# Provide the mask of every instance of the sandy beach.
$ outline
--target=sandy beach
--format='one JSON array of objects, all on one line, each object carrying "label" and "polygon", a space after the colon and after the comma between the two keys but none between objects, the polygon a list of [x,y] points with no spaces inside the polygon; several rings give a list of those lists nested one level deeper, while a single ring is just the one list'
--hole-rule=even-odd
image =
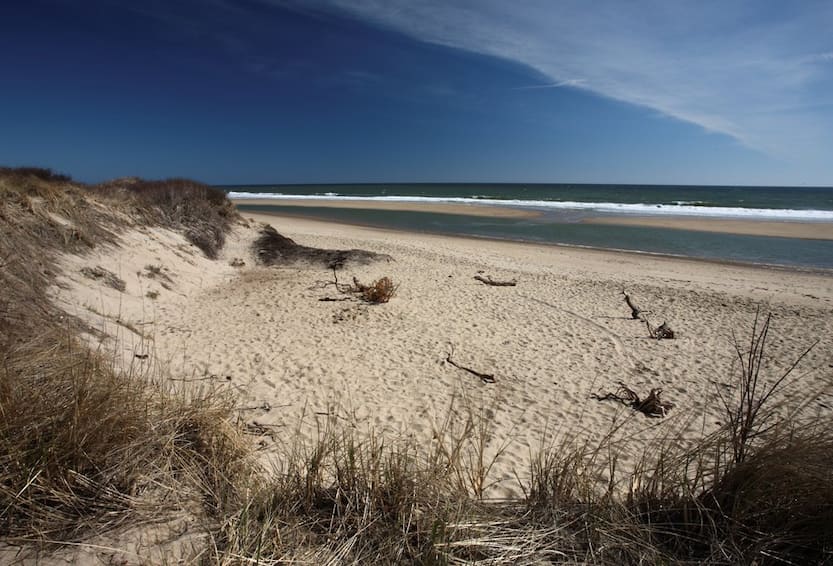
[{"label": "sandy beach", "polygon": [[[438,431],[449,431],[448,418],[460,424],[469,417],[486,424],[488,458],[495,457],[490,496],[519,495],[517,478],[527,478],[530,459],[545,444],[565,438],[594,443],[613,433],[623,470],[634,464],[655,438],[672,434],[690,438],[709,432],[724,418],[718,394],[734,392],[733,370],[737,358],[732,335],[746,343],[757,311],[773,314],[767,371],[771,377],[783,371],[817,338],[820,342],[799,365],[800,393],[811,413],[831,411],[833,399],[812,394],[833,375],[833,277],[823,273],[753,267],[634,254],[394,232],[303,219],[245,213],[249,227],[237,226],[219,261],[207,260],[165,230],[135,231],[123,235],[124,246],[67,258],[55,301],[116,339],[105,342],[134,371],[154,367],[176,382],[233,390],[239,397],[241,418],[260,435],[265,462],[289,442],[312,438],[327,421],[393,438],[409,437],[427,445],[437,441]],[[322,266],[295,264],[271,268],[256,265],[250,246],[262,221],[301,244],[323,248],[359,248],[389,255],[393,260],[345,267],[338,279],[368,282],[389,275],[400,287],[388,304],[370,305],[341,294],[333,285],[333,273]],[[594,394],[616,391],[621,381],[642,395],[657,387],[674,406],[666,418],[650,419],[618,403],[593,399]],[[676,340],[651,340],[643,322],[631,320],[622,292],[626,290],[655,326],[666,321],[677,333]],[[124,293],[93,284],[78,274],[82,265],[101,265],[121,275],[128,285]],[[445,361],[450,354],[456,363],[495,377],[489,384]],[[517,282],[516,286],[493,287],[473,278],[478,275]]]}]

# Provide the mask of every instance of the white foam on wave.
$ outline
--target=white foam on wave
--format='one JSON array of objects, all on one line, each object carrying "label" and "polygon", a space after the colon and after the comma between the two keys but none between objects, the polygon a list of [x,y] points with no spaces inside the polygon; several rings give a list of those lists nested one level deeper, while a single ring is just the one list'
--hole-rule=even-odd
[{"label": "white foam on wave", "polygon": [[679,216],[714,218],[734,218],[805,221],[833,221],[833,210],[763,209],[759,208],[694,206],[687,204],[613,203],[581,202],[577,201],[511,200],[484,198],[452,197],[382,196],[355,197],[329,193],[325,195],[297,195],[274,193],[229,192],[228,197],[232,199],[294,200],[404,202],[420,203],[489,205],[521,208],[555,210],[579,210],[632,215]]}]

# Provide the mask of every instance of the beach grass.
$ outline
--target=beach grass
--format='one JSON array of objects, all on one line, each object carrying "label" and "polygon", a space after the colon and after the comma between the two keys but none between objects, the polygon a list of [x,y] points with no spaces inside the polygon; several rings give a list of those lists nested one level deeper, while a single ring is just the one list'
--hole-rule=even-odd
[{"label": "beach grass", "polygon": [[[147,196],[104,194],[100,188],[71,183],[67,177],[39,169],[1,169],[0,174],[0,245],[2,298],[0,302],[0,454],[0,535],[6,544],[75,541],[158,513],[171,507],[171,491],[204,503],[205,510],[218,509],[244,467],[237,465],[245,459],[239,434],[230,425],[233,407],[229,399],[210,391],[175,391],[150,375],[118,371],[105,353],[93,351],[78,338],[81,332],[91,330],[53,305],[46,293],[57,274],[56,259],[59,253],[82,253],[117,241],[119,227],[127,223],[167,225],[212,217],[208,207],[192,202],[187,213],[152,215],[162,205]],[[192,200],[214,192],[196,186],[186,197]]]},{"label": "beach grass", "polygon": [[827,415],[808,416],[783,402],[803,386],[793,373],[801,358],[786,361],[786,370],[770,376],[764,363],[770,319],[758,319],[747,338],[736,340],[738,362],[727,370],[736,385],[723,398],[725,421],[718,430],[692,443],[669,434],[647,449],[634,469],[619,470],[610,434],[594,445],[567,438],[543,443],[522,483],[523,497],[496,500],[485,497],[493,483],[489,414],[470,400],[457,399],[426,445],[411,438],[387,438],[331,416],[322,420],[316,436],[308,442],[292,431],[284,433],[272,468],[256,466],[255,444],[245,439],[233,397],[211,390],[173,388],[158,375],[117,370],[106,352],[92,351],[79,335],[88,328],[53,305],[46,292],[57,276],[56,257],[62,253],[80,253],[116,242],[123,226],[165,226],[181,231],[209,257],[216,257],[236,216],[222,193],[190,181],[152,182],[129,180],[89,187],[42,169],[1,169],[0,174],[0,287],[0,445],[0,543],[26,548],[55,549],[187,510],[205,536],[185,560],[201,564],[286,563],[349,564],[382,563],[450,564],[631,563],[777,564],[826,563],[833,559],[833,425]]}]

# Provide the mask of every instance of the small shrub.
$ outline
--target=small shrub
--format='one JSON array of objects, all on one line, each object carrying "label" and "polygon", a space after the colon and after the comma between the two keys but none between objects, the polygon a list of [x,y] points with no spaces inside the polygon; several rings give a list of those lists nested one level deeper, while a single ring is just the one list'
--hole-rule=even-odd
[{"label": "small shrub", "polygon": [[354,278],[354,283],[362,299],[367,302],[375,304],[387,303],[390,299],[394,297],[398,288],[389,277],[385,276],[373,282],[369,285],[363,285]]},{"label": "small shrub", "polygon": [[145,266],[145,277],[156,280],[158,282],[167,290],[171,290],[171,286],[174,282],[172,278],[166,273],[166,269],[160,265],[149,264]]},{"label": "small shrub", "polygon": [[162,274],[162,265],[157,265],[149,264],[145,266],[145,270],[147,273],[147,277],[154,278]]}]

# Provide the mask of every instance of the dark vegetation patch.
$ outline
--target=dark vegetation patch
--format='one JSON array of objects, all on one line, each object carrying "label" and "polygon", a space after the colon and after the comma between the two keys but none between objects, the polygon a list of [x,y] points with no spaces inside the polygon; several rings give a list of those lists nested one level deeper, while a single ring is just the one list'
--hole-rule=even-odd
[{"label": "dark vegetation patch", "polygon": [[265,226],[261,231],[259,238],[253,243],[255,255],[263,265],[281,265],[300,262],[322,265],[329,269],[340,269],[348,263],[366,264],[381,260],[391,261],[391,256],[358,249],[344,250],[329,250],[310,247],[298,244],[292,239],[282,235],[270,226]]}]

